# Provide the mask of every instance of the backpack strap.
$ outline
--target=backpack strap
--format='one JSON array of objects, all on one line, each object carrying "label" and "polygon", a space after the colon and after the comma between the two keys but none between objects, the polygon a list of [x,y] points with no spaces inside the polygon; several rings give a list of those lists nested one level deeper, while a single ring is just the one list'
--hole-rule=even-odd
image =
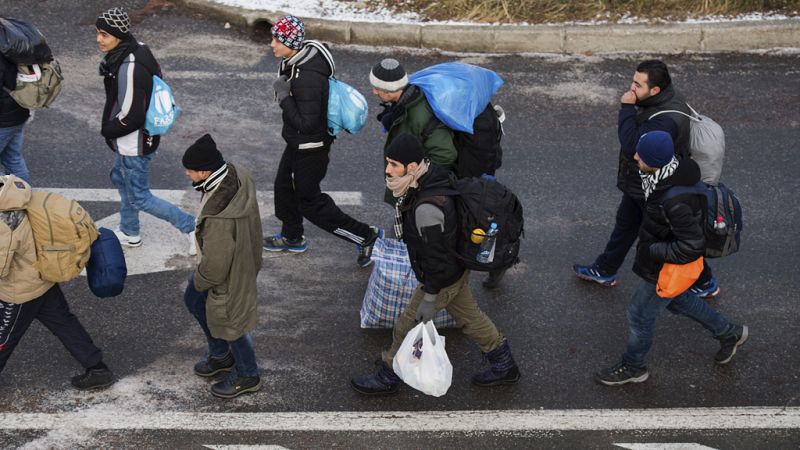
[{"label": "backpack strap", "polygon": [[335,78],[335,73],[336,69],[334,60],[331,53],[328,49],[322,42],[315,40],[305,40],[305,45],[309,45],[315,48],[324,58],[328,64],[331,69],[331,78]]},{"label": "backpack strap", "polygon": [[433,113],[431,118],[426,124],[423,128],[420,136],[423,143],[430,137],[433,132],[442,123]]},{"label": "backpack strap", "polygon": [[648,121],[659,115],[666,113],[677,113],[682,115],[688,118],[693,121],[700,122],[701,120],[697,111],[692,108],[687,102],[686,105],[690,110],[692,114],[687,114],[681,111],[675,110],[665,110],[659,111],[651,115],[648,119]]}]

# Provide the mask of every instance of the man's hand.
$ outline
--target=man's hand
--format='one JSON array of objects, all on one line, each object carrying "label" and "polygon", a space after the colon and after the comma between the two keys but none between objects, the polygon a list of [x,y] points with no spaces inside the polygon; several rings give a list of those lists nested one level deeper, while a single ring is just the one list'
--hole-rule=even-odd
[{"label": "man's hand", "polygon": [[279,103],[288,96],[290,95],[290,89],[291,85],[286,75],[281,75],[283,76],[278,77],[274,83],[273,82],[273,87],[275,91],[275,95],[276,99]]},{"label": "man's hand", "polygon": [[634,92],[630,90],[628,90],[622,95],[621,100],[620,100],[622,104],[635,104],[637,100],[637,98]]},{"label": "man's hand", "polygon": [[417,321],[427,322],[433,319],[436,313],[435,304],[435,297],[433,301],[423,300],[420,304],[417,310],[416,317]]}]

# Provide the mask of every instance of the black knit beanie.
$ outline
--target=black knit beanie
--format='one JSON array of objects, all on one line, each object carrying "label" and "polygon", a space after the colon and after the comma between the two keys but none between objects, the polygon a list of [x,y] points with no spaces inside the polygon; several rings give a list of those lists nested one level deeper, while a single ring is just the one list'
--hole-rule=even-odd
[{"label": "black knit beanie", "polygon": [[409,133],[401,133],[391,142],[386,150],[386,156],[390,159],[400,162],[405,166],[412,162],[419,163],[424,159],[424,153],[422,144],[417,137]]},{"label": "black knit beanie", "polygon": [[111,8],[98,16],[96,23],[97,28],[107,32],[118,39],[125,40],[130,37],[131,23],[129,16],[122,8]]},{"label": "black knit beanie", "polygon": [[182,159],[183,166],[188,169],[198,171],[215,171],[225,164],[222,154],[219,152],[213,139],[209,134],[205,134],[187,149]]},{"label": "black knit beanie", "polygon": [[369,79],[372,86],[383,91],[394,92],[403,89],[408,83],[408,79],[406,71],[397,60],[391,58],[387,58],[374,65],[370,73]]}]

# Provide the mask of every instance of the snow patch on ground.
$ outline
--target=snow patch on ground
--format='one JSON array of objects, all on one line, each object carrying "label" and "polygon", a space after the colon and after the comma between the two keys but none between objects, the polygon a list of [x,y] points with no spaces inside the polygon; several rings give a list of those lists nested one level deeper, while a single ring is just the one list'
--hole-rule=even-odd
[{"label": "snow patch on ground", "polygon": [[[388,8],[372,9],[366,10],[363,2],[327,0],[212,0],[213,2],[225,5],[239,7],[244,9],[276,12],[280,11],[287,12],[302,18],[323,18],[333,20],[371,22],[385,22],[411,24],[460,25],[473,25],[477,23],[468,21],[436,21],[428,20],[416,13],[410,12],[395,12]],[[774,12],[746,14],[734,16],[709,15],[676,22],[659,20],[654,23],[688,23],[692,24],[705,23],[782,20],[791,18]],[[550,25],[597,25],[617,23],[622,24],[644,24],[654,22],[649,19],[626,15],[614,22],[606,18],[599,17],[595,20],[560,23]],[[494,25],[530,25],[524,22],[512,24],[491,24]]]}]

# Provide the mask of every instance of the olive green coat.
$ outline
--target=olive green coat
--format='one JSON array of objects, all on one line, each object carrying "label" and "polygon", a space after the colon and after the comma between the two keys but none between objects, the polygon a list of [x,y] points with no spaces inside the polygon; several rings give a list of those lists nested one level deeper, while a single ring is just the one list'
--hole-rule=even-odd
[{"label": "olive green coat", "polygon": [[257,325],[257,288],[256,279],[262,263],[262,233],[260,213],[257,204],[255,187],[248,173],[229,164],[228,174],[212,193],[204,205],[197,220],[196,235],[201,258],[194,277],[195,288],[199,291],[209,291],[206,305],[207,323],[212,336],[229,341],[236,340]]},{"label": "olive green coat", "polygon": [[[431,132],[427,139],[423,139],[422,135],[425,128],[434,115],[430,106],[422,91],[411,85],[404,93],[398,102],[399,106],[403,106],[389,129],[384,151],[384,165],[385,163],[386,149],[395,137],[402,133],[406,132],[418,137],[423,143],[425,155],[432,162],[453,169],[457,158],[457,152],[453,142],[453,131],[440,122],[436,128]],[[386,189],[384,202],[394,206],[396,200],[388,189]]]}]

